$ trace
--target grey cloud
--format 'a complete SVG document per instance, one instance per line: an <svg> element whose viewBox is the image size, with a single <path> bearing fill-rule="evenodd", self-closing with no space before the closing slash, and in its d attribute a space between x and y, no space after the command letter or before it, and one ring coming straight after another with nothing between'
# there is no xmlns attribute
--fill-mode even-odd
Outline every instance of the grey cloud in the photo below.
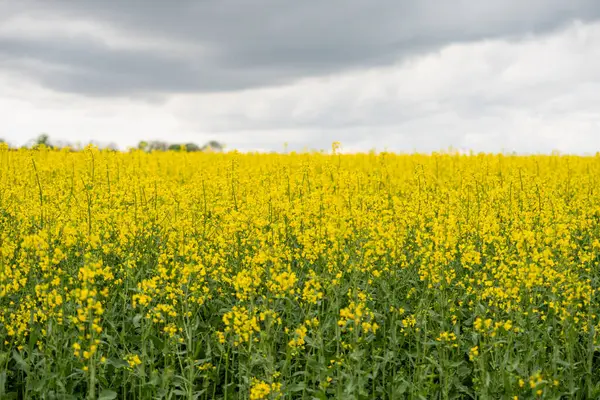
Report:
<svg viewBox="0 0 600 400"><path fill-rule="evenodd" d="M98 41L88 40L79 40L75 42L66 42L51 38L41 41L0 38L0 66L33 75L48 87L59 91L89 93L96 95L128 94L133 95L146 92L168 93L172 92L225 91L258 85L267 78L262 71L252 72L230 65L221 66L210 60L204 63L193 59L183 59L168 55L163 55L148 51L135 52L111 49ZM275 82L285 76L285 72L275 71L268 77Z"/></svg>
<svg viewBox="0 0 600 400"><path fill-rule="evenodd" d="M279 0L235 1L179 1L175 2L130 0L126 1L93 1L13 2L0 5L3 19L25 13L41 20L50 16L62 18L66 22L84 18L117 28L132 37L159 38L206 49L205 54L192 51L187 54L168 50L116 49L85 37L62 39L5 38L0 40L0 68L16 70L30 75L55 90L93 95L135 95L182 92L219 92L278 85L302 78L383 65L451 43L498 37L513 37L552 30L574 19L594 20L600 17L600 3L595 0L517 0L495 1L462 0L451 2L444 0L389 0L377 2L349 0L283 2Z"/></svg>

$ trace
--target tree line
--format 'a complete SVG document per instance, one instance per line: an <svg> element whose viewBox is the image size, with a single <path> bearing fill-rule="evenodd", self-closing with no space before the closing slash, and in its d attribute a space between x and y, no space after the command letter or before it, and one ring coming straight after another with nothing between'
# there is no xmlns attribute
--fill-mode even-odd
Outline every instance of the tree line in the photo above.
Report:
<svg viewBox="0 0 600 400"><path fill-rule="evenodd" d="M218 141L212 140L201 146L193 142L183 143L170 143L162 141L152 140L154 141L140 141L136 148L140 150L148 152L157 151L173 151L194 152L205 151L220 152L224 150L225 146ZM32 140L27 144L20 147L23 148L39 148L43 146L48 148L57 149L61 149L68 148L74 151L82 150L85 146L79 144L75 144L63 141L59 141L51 140L49 134L41 134L36 138ZM117 145L113 143L103 144L92 142L88 143L101 148L118 151ZM7 143L4 139L0 138L0 144Z"/></svg>
<svg viewBox="0 0 600 400"><path fill-rule="evenodd" d="M208 151L221 151L224 149L224 145L219 142L213 140L208 142L204 145L200 146L194 143L170 143L162 141L140 141L138 144L138 149L146 151L183 151L187 152Z"/></svg>

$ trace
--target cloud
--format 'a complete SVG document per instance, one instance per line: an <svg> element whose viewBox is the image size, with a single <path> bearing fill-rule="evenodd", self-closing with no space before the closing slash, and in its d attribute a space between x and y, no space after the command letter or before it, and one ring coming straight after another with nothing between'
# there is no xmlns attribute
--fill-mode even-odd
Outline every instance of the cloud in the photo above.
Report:
<svg viewBox="0 0 600 400"><path fill-rule="evenodd" d="M0 8L0 69L17 71L54 90L93 96L133 96L232 91L288 84L301 79L387 65L455 43L477 41L489 38L512 38L527 34L540 34L560 28L574 19L585 21L600 18L600 3L594 0L509 0L501 1L389 0L374 3L355 0L284 2L273 0L201 2L184 0L176 2L130 0L126 2L116 1L90 2L56 1L43 3L26 1L1 3Z"/></svg>
<svg viewBox="0 0 600 400"><path fill-rule="evenodd" d="M567 151L587 151L586 146L597 146L600 121L600 23L590 24L575 23L560 31L519 41L499 39L449 45L435 52L389 66L349 72L325 78L310 78L282 87L252 90L236 93L188 95L174 98L169 107L188 129L217 132L256 131L261 133L281 130L305 132L289 140L297 146L310 145L326 149L333 140L339 140L350 148L386 147L405 151L414 149L431 151L452 146L487 150L551 151L558 148Z"/></svg>

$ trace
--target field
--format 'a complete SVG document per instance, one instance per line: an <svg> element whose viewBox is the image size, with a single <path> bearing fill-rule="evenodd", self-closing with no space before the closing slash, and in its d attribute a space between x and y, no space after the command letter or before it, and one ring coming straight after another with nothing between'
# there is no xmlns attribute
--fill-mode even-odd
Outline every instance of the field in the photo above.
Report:
<svg viewBox="0 0 600 400"><path fill-rule="evenodd" d="M423 399L547 399L600 397L598 266L600 259L600 157L435 154L431 155L357 154L266 154L99 151L12 150L0 148L0 398L53 399Z"/></svg>

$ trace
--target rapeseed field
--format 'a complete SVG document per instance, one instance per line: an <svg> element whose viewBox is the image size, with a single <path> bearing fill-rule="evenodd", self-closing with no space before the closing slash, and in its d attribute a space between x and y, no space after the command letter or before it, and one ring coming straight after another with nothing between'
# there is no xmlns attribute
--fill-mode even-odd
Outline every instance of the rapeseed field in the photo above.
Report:
<svg viewBox="0 0 600 400"><path fill-rule="evenodd" d="M519 399L600 398L598 294L600 250L600 157L530 156L443 153L428 155L361 154L313 153L267 154L102 151L91 147L77 153L41 148L34 150L0 149L0 398L49 399L470 399Z"/></svg>

